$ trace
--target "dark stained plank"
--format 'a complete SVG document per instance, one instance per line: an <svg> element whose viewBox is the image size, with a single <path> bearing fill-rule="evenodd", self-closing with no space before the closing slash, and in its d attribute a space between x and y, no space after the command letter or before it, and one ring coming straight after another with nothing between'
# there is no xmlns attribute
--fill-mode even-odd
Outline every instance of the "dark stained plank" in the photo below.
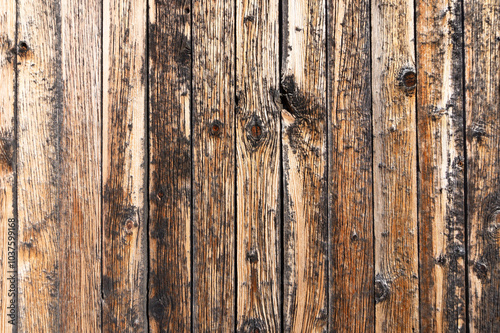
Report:
<svg viewBox="0 0 500 333"><path fill-rule="evenodd" d="M18 164L20 243L19 256L19 304L21 332L72 331L99 331L101 321L101 189L101 39L101 0L77 1L23 1L18 2L19 44L18 131L19 139Z"/></svg>
<svg viewBox="0 0 500 333"><path fill-rule="evenodd" d="M331 236L330 283L330 332L373 332L375 323L373 231L372 148L370 49L370 0L340 1L327 2L328 12L328 102L328 118L330 122L329 137L329 200Z"/></svg>
<svg viewBox="0 0 500 333"><path fill-rule="evenodd" d="M414 31L414 0L375 0L371 2L372 52L373 148L375 263L375 283L376 319L375 328L377 332L393 331L404 328L408 331L419 332L418 248L417 209L417 165L415 84L416 86Z"/></svg>
<svg viewBox="0 0 500 333"><path fill-rule="evenodd" d="M484 1L466 0L464 4L465 50L466 124L467 168L468 247L469 297L469 332L495 332L500 324L500 218L499 212L500 176L500 130L499 125L500 87L499 45L500 7L498 1Z"/></svg>
<svg viewBox="0 0 500 333"><path fill-rule="evenodd" d="M213 0L209 1L194 1L192 10L193 20L193 150L193 295L193 326L195 332L232 332L235 326L235 304L236 300L235 231L235 116L235 4L233 0Z"/></svg>
<svg viewBox="0 0 500 333"><path fill-rule="evenodd" d="M149 309L150 331L155 332L188 332L191 327L191 161L191 54L191 2L182 0L172 2L159 0L149 2L149 97L150 101L149 118L150 170L149 197L150 201L149 252Z"/></svg>
<svg viewBox="0 0 500 333"><path fill-rule="evenodd" d="M463 75L462 26L461 18L462 10L461 1L449 0L417 1L417 80L418 147L420 178L419 221L420 289L420 320L422 332L462 332L466 331L465 241L464 176L463 95L462 79Z"/></svg>
<svg viewBox="0 0 500 333"><path fill-rule="evenodd" d="M148 323L146 310L147 300L146 284L147 280L147 208L145 204L146 178L146 73L142 73L146 67L146 2L137 0L105 0L103 6L103 192L103 332L146 332Z"/></svg>
<svg viewBox="0 0 500 333"><path fill-rule="evenodd" d="M236 52L237 56L236 65L236 142L237 156L236 160L237 238L237 330L244 332L276 332L281 330L280 305L280 288L281 284L280 271L281 260L280 243L280 136L279 75L279 0L238 0L236 4Z"/></svg>
<svg viewBox="0 0 500 333"><path fill-rule="evenodd" d="M283 109L281 113L282 132L283 178L284 203L283 208L284 223L283 227L284 247L284 294L283 327L285 332L326 332L328 325L328 242L326 142L327 138L326 107L326 50L325 31L326 7L324 1L288 0L283 2L282 8L283 12L282 77Z"/></svg>
<svg viewBox="0 0 500 333"><path fill-rule="evenodd" d="M15 194L15 146L16 148L14 121L16 45L16 1L8 0L0 0L0 76L2 80L0 87L0 314L1 318L0 325L0 332L10 333L16 331L13 323L17 322L15 311L15 304L11 303L14 298L11 291L16 284L15 264L9 254L15 253L16 241L16 236L15 232L17 224L14 216Z"/></svg>

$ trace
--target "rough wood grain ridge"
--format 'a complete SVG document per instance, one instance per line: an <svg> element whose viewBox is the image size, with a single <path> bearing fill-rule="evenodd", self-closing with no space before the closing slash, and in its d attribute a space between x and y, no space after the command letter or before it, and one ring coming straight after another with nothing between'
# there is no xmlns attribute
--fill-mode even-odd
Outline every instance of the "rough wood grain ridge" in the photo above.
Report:
<svg viewBox="0 0 500 333"><path fill-rule="evenodd" d="M414 0L375 0L371 2L372 32L372 84L374 153L373 158L374 193L375 271L376 331L380 332L401 330L419 332L418 292L417 195L415 96L416 75L415 71L414 18Z"/></svg>
<svg viewBox="0 0 500 333"><path fill-rule="evenodd" d="M328 9L328 83L328 118L330 123L329 136L329 200L331 237L330 304L330 330L334 332L369 332L374 330L375 319L374 282L372 166L372 139L370 51L370 2L366 0L354 1L329 1L327 5Z"/></svg>
<svg viewBox="0 0 500 333"><path fill-rule="evenodd" d="M235 322L236 284L235 247L236 236L235 231L235 116L235 5L234 0L193 1L193 152L193 209L193 284L193 326L195 332L234 332Z"/></svg>
<svg viewBox="0 0 500 333"><path fill-rule="evenodd" d="M283 233L284 239L284 299L283 324L285 332L323 332L327 330L328 322L328 260L327 182L326 153L327 127L326 122L326 74L325 7L324 1L288 0L282 3L283 16L282 73L281 84L283 107L281 112L282 134L283 178L284 204L282 208L284 217Z"/></svg>
<svg viewBox="0 0 500 333"><path fill-rule="evenodd" d="M173 2L160 0L149 2L149 85L150 111L149 115L150 145L150 179L149 186L150 216L149 237L150 241L149 298L149 308L150 330L154 332L188 332L191 328L191 160L191 67L192 63L191 50L191 1L178 0Z"/></svg>
<svg viewBox="0 0 500 333"><path fill-rule="evenodd" d="M236 4L236 49L237 59L236 92L236 141L237 157L236 162L237 192L236 196L237 206L237 332L279 332L281 327L280 308L280 262L280 209L279 205L280 185L280 129L279 82L279 0L238 0Z"/></svg>
<svg viewBox="0 0 500 333"><path fill-rule="evenodd" d="M20 332L71 331L94 332L100 329L101 299L100 241L101 233L101 174L101 111L100 99L101 77L101 4L100 0L52 2L19 0L18 5L19 10L18 119L19 150L18 155L19 213L19 290Z"/></svg>
<svg viewBox="0 0 500 333"><path fill-rule="evenodd" d="M146 73L143 73L146 67L146 3L142 1L105 0L103 4L103 189L103 325L102 329L106 332L146 332L148 326L146 309L147 301L146 285L147 281L147 207L145 203L146 186L145 182L146 158Z"/></svg>
<svg viewBox="0 0 500 333"><path fill-rule="evenodd" d="M9 252L14 252L16 244L16 235L9 227L10 222L17 226L15 220L8 220L15 218L14 212L15 160L15 140L14 117L15 89L15 66L17 49L16 44L16 2L9 0L0 0L0 76L2 80L0 87L0 317L0 332L10 333L15 331L15 327L8 322L12 319L17 319L9 316L14 305L10 301L16 299L11 296L11 286L16 283L15 264L13 268L9 259Z"/></svg>
<svg viewBox="0 0 500 333"><path fill-rule="evenodd" d="M494 332L500 325L500 214L500 130L499 126L500 84L500 51L499 47L500 7L496 1L486 1L466 0L464 4L465 50L466 125L467 165L468 253L469 289L469 332Z"/></svg>
<svg viewBox="0 0 500 333"><path fill-rule="evenodd" d="M463 92L462 81L463 73L462 24L461 20L462 12L461 1L434 0L417 2L417 100L420 183L419 226L420 284L420 323L422 332L462 332L466 330L465 265L464 154L463 119Z"/></svg>

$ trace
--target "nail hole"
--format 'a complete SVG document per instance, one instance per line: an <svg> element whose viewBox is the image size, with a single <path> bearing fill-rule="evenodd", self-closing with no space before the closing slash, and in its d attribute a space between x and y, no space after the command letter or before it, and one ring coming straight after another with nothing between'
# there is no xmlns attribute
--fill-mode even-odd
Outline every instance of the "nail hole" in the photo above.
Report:
<svg viewBox="0 0 500 333"><path fill-rule="evenodd" d="M190 8L188 7L185 8L185 13L188 14L190 13Z"/></svg>
<svg viewBox="0 0 500 333"><path fill-rule="evenodd" d="M124 225L126 225L126 229L130 231L131 230L132 230L134 226L134 222L131 220L127 220L126 224Z"/></svg>
<svg viewBox="0 0 500 333"><path fill-rule="evenodd" d="M164 195L163 191L159 191L157 194L157 196L160 200L161 199L165 196Z"/></svg>
<svg viewBox="0 0 500 333"><path fill-rule="evenodd" d="M19 43L19 48L18 46L19 53L24 54L22 53L26 53L29 49L28 44L26 42L22 41L20 42Z"/></svg>

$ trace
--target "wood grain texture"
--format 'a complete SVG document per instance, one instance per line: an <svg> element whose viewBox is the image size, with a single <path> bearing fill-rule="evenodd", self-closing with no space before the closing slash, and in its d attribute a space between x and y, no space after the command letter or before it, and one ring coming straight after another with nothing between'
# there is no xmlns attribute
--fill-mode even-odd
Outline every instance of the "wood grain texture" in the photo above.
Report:
<svg viewBox="0 0 500 333"><path fill-rule="evenodd" d="M237 99L236 120L236 142L237 156L236 160L237 241L237 332L278 332L281 328L280 307L280 267L281 263L280 240L280 133L279 76L279 2L275 0L238 0L236 4L237 11L236 16L237 63L236 78Z"/></svg>
<svg viewBox="0 0 500 333"><path fill-rule="evenodd" d="M465 48L466 128L467 160L468 258L469 282L469 332L492 332L498 330L500 322L500 233L499 222L500 186L500 150L500 136L498 108L500 104L500 68L498 62L500 58L499 40L500 18L500 7L496 1L478 1L466 0L464 4Z"/></svg>
<svg viewBox="0 0 500 333"><path fill-rule="evenodd" d="M193 209L193 326L195 332L234 332L235 322L236 284L235 247L235 134L235 4L233 0L193 1L193 169Z"/></svg>
<svg viewBox="0 0 500 333"><path fill-rule="evenodd" d="M372 56L373 147L375 261L375 279L376 323L375 328L377 332L394 331L419 331L418 266L417 192L415 94L416 75L415 71L414 18L414 1L374 0L371 5L372 29Z"/></svg>
<svg viewBox="0 0 500 333"><path fill-rule="evenodd" d="M284 204L282 208L284 219L283 231L284 241L284 294L283 327L285 332L326 332L328 325L328 240L326 142L327 138L326 109L326 52L325 29L326 7L324 1L288 0L282 3L283 14L282 77L281 83L283 106L281 113L282 134L283 178Z"/></svg>
<svg viewBox="0 0 500 333"><path fill-rule="evenodd" d="M2 80L0 87L0 314L1 318L0 325L0 332L10 333L15 331L15 326L8 322L13 319L17 321L17 317L11 318L12 310L15 317L15 304L10 302L16 298L12 296L11 286L15 286L17 278L16 267L9 259L9 252L15 253L16 241L16 235L14 230L9 230L9 223L18 224L12 219L16 217L14 213L15 202L14 198L15 188L15 147L16 147L14 122L15 92L15 68L17 48L16 43L16 1L0 0L0 76Z"/></svg>
<svg viewBox="0 0 500 333"><path fill-rule="evenodd" d="M136 0L124 1L118 0L105 0L103 16L103 278L103 332L146 332L148 326L146 305L147 301L146 285L147 281L147 208L145 204L146 180L146 74L146 2Z"/></svg>
<svg viewBox="0 0 500 333"><path fill-rule="evenodd" d="M99 0L63 2L19 1L19 79L18 130L19 140L18 163L20 244L19 255L19 290L20 332L69 331L94 332L100 329L101 299L100 241L101 229L100 181L101 157L100 91L101 83L100 59L101 49L101 4Z"/></svg>
<svg viewBox="0 0 500 333"><path fill-rule="evenodd" d="M370 33L370 2L365 0L331 1L327 2L328 12L328 35L327 39L328 57L328 118L330 122L329 139L329 193L331 258L330 283L330 330L334 332L369 332L374 330L375 321L373 231L372 152Z"/></svg>
<svg viewBox="0 0 500 333"><path fill-rule="evenodd" d="M422 332L462 332L466 330L465 267L465 246L464 173L465 156L463 130L463 78L462 12L461 1L434 0L417 2L417 78L418 147L420 176L419 231L420 279L420 319Z"/></svg>
<svg viewBox="0 0 500 333"><path fill-rule="evenodd" d="M149 297L149 308L150 330L154 332L188 332L191 328L191 165L191 63L191 26L190 1L179 0L174 2L164 1L153 1L149 3L149 85L150 111L149 115L150 155L150 182L149 186L150 214L149 238L150 242Z"/></svg>

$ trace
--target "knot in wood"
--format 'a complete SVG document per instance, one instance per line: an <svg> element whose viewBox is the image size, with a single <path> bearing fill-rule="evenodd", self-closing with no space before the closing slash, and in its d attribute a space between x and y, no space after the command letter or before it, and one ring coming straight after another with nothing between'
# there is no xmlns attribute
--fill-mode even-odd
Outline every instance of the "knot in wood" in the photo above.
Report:
<svg viewBox="0 0 500 333"><path fill-rule="evenodd" d="M217 137L221 135L222 131L223 124L218 120L215 120L209 124L209 129L210 135L214 136L218 136Z"/></svg>
<svg viewBox="0 0 500 333"><path fill-rule="evenodd" d="M375 281L375 299L376 303L379 303L387 299L390 293L390 289L386 279L379 275L377 275Z"/></svg>
<svg viewBox="0 0 500 333"><path fill-rule="evenodd" d="M400 82L400 86L408 93L412 91L416 88L417 80L417 75L415 69L412 67L403 67L400 71L398 79Z"/></svg>
<svg viewBox="0 0 500 333"><path fill-rule="evenodd" d="M487 265L485 263L481 262L476 262L473 269L479 279L483 279L487 277L488 269Z"/></svg>
<svg viewBox="0 0 500 333"><path fill-rule="evenodd" d="M248 140L254 149L255 148L257 147L263 142L267 132L262 121L261 120L257 115L253 115L246 127L247 137Z"/></svg>

